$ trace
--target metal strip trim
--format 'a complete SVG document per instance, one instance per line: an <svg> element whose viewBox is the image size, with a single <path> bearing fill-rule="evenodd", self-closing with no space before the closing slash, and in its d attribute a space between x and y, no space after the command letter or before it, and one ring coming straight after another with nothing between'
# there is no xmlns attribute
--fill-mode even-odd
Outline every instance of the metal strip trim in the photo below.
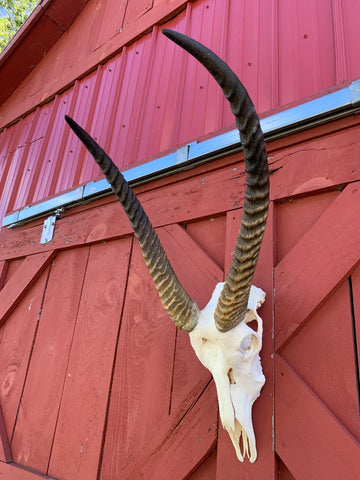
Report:
<svg viewBox="0 0 360 480"><path fill-rule="evenodd" d="M308 127L320 119L324 121L338 112L349 115L360 106L360 79L355 81L348 87L283 111L262 119L260 123L266 139L282 132L286 132L297 126ZM211 159L227 151L240 150L241 146L238 130L235 129L199 143L193 142L182 147L175 152L122 172L124 176L130 184L142 182L160 175L165 175L169 172L192 165L204 158ZM69 206L92 197L110 193L111 189L105 178L97 181L93 181L74 190L49 199L32 206L28 206L4 217L2 225L10 228L19 225L62 207Z"/></svg>

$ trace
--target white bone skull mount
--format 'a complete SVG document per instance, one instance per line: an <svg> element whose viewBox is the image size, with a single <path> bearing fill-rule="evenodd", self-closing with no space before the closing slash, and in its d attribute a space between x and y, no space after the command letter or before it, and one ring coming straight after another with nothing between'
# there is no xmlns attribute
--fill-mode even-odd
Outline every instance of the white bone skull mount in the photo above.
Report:
<svg viewBox="0 0 360 480"><path fill-rule="evenodd" d="M156 233L137 198L116 166L98 144L73 120L66 116L67 122L95 159L127 214L141 248L147 266L165 309L177 327L189 333L191 343L199 359L212 373L216 386L221 420L233 443L239 460L243 461L246 455L252 463L256 459L257 453L252 418L252 406L259 394L265 380L261 367L259 354L262 344L262 321L256 311L264 301L266 293L251 285L266 224L269 199L269 175L265 144L258 117L250 97L238 78L226 64L210 50L187 36L168 30L162 30L165 35L190 53L205 66L222 88L235 116L243 149L247 178L241 225L231 266L224 283L218 283L208 305L201 311L181 285L167 257ZM250 323L257 323L257 329L251 328Z"/></svg>
<svg viewBox="0 0 360 480"><path fill-rule="evenodd" d="M252 407L254 402L258 397L265 380L262 370L259 353L262 346L262 319L257 315L257 310L265 300L265 293L260 289L254 286L251 287L247 311L245 319L233 329L226 332L220 332L216 327L214 319L214 312L224 283L218 283L207 306L201 311L197 325L189 334L191 344L202 364L211 372L216 385L220 416L223 426L229 434L239 460L243 462L245 455L249 457L250 462L255 462L257 455L255 436L252 421ZM257 331L253 330L247 323L257 321ZM242 442L242 449L239 447Z"/></svg>

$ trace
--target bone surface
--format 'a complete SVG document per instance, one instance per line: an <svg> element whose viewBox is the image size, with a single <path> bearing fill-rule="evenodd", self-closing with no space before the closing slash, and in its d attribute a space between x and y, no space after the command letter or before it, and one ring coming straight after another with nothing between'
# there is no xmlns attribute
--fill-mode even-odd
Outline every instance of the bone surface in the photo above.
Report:
<svg viewBox="0 0 360 480"><path fill-rule="evenodd" d="M218 398L220 416L223 427L227 430L234 446L238 459L242 462L247 455L251 463L256 460L257 454L255 436L252 421L252 405L259 395L265 380L262 370L259 353L262 346L262 320L256 312L265 299L265 293L260 289L254 286L251 287L248 305L248 309L245 320L228 332L219 332L215 325L214 312L224 283L218 283L208 304L200 313L197 325L193 331L189 333L191 344L202 364L212 373L216 386ZM254 321L258 324L255 332L247 323Z"/></svg>

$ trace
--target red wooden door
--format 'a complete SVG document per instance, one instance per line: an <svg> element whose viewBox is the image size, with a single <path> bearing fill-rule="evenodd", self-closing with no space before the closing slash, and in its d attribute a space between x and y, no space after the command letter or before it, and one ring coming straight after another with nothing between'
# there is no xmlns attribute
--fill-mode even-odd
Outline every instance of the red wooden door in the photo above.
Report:
<svg viewBox="0 0 360 480"><path fill-rule="evenodd" d="M359 213L360 153L354 138L359 134L358 120L353 117L269 144L271 176L271 209L254 283L268 292L266 302L259 312L264 321L264 341L261 355L266 384L254 406L253 417L259 457L254 464L238 462L228 436L219 425L217 401L213 381L192 352L187 334L177 330L164 313L125 214L111 197L69 210L57 223L53 242L40 246L42 221L0 233L0 478L26 480L45 478L72 480L161 479L265 479L356 478L359 467L358 337L360 329ZM239 155L235 155L137 188L137 192L184 287L202 308L207 302L214 287L228 269L240 221L244 182Z"/></svg>
<svg viewBox="0 0 360 480"><path fill-rule="evenodd" d="M128 221L117 202L110 198L68 212L57 222L54 240L49 245L40 245L42 221L13 230L2 229L1 236L2 288L0 292L0 403L4 419L0 421L1 442L0 477L25 480L39 478L90 480L139 479L227 478L237 472L253 479L254 470L260 478L274 468L272 445L272 388L271 295L261 313L264 319L266 338L262 356L267 382L254 410L254 422L257 433L259 459L255 465L238 463L230 441L218 423L218 409L215 388L209 372L201 365L191 348L187 334L176 329L163 309ZM222 281L230 263L240 220L245 178L238 171L239 155L180 175L138 189L139 196L155 227L180 281L201 308L207 303L217 282ZM266 254L272 243L271 227L261 255L257 284L267 291L272 291L272 256Z"/></svg>
<svg viewBox="0 0 360 480"><path fill-rule="evenodd" d="M280 169L275 174L278 178L274 182L273 198L276 202L276 265L274 274L275 300L275 448L280 460L280 479L321 479L357 478L360 470L359 379L358 351L360 328L359 294L360 256L360 151L355 139L359 136L359 127L348 120L332 126L326 136L323 127L317 131L322 135L299 143L295 146L275 154L273 160ZM286 186L279 187L286 177Z"/></svg>

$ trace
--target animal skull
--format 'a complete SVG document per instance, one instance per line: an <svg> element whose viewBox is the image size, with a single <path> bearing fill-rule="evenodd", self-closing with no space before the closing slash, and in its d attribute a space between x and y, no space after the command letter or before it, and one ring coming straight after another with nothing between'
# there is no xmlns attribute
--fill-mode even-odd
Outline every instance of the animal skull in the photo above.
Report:
<svg viewBox="0 0 360 480"><path fill-rule="evenodd" d="M250 462L255 462L257 455L255 437L252 421L252 405L258 396L265 381L261 366L259 353L262 346L262 321L256 312L265 299L265 293L260 289L254 286L251 287L247 311L245 319L233 329L226 332L220 332L216 327L214 319L214 312L224 283L218 283L208 304L200 313L197 325L189 334L191 344L202 364L212 373L216 386L219 405L220 416L223 426L229 434L236 451L239 460L243 462L245 455L249 457ZM247 323L257 321L257 331L253 330ZM240 446L240 438L242 445L242 453Z"/></svg>
<svg viewBox="0 0 360 480"><path fill-rule="evenodd" d="M136 196L116 166L94 139L70 118L65 117L70 126L95 159L127 214L141 248L147 266L165 309L177 327L189 332L191 344L200 360L212 373L216 385L221 419L232 440L239 460L243 461L247 455L252 463L257 457L252 418L252 406L265 381L261 367L259 353L262 343L262 322L256 311L266 298L263 291L251 285L266 224L269 199L269 176L266 150L260 123L253 104L246 90L237 77L223 61L207 48L182 34L163 29L165 35L190 53L205 66L219 84L230 103L240 135L244 156L247 175L245 196L241 225L231 266L225 281L217 285L208 305L201 311L179 282L155 231ZM255 319L258 328L254 331L249 325Z"/></svg>

